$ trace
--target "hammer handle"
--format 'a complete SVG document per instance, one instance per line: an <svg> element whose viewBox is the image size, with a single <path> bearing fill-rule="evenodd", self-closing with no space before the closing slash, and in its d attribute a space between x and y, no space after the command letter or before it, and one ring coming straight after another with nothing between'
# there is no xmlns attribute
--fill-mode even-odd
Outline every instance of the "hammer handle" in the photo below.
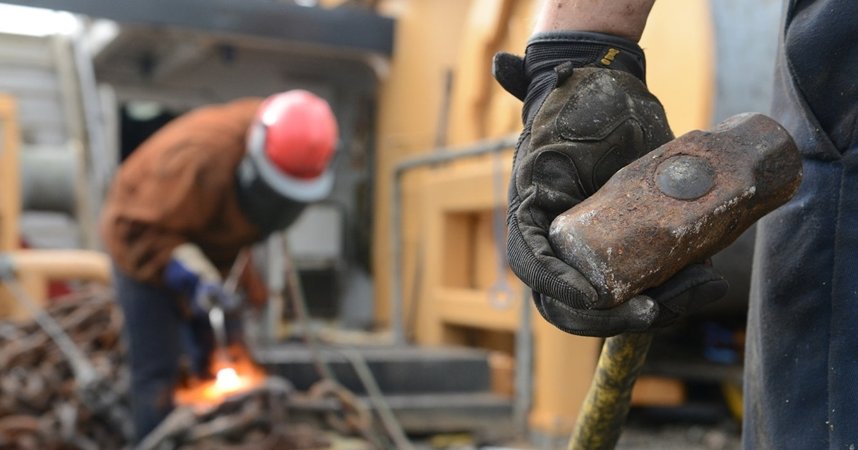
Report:
<svg viewBox="0 0 858 450"><path fill-rule="evenodd" d="M652 340L652 333L626 333L606 339L598 363L597 369L579 416L567 450L614 450L630 407L630 401L632 389L644 362Z"/></svg>

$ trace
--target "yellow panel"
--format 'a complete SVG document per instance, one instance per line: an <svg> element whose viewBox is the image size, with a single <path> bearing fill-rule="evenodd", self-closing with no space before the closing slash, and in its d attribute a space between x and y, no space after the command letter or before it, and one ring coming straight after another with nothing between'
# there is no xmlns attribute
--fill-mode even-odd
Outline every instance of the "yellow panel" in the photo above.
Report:
<svg viewBox="0 0 858 450"><path fill-rule="evenodd" d="M18 220L20 212L20 188L19 149L20 141L15 104L12 97L0 94L0 251L9 251L19 247L19 229Z"/></svg>
<svg viewBox="0 0 858 450"><path fill-rule="evenodd" d="M376 292L375 317L381 325L389 320L390 278L389 220L390 173L395 163L403 157L432 151L436 137L443 126L438 120L445 96L444 85L445 73L454 69L454 92L450 101L449 122L456 125L462 116L481 118L480 131L496 138L517 132L520 126L520 102L502 90L490 77L490 60L494 52L503 49L521 53L532 25L535 1L487 0L385 0L380 3L379 11L397 17L396 50L388 75L382 83L378 133L379 137L374 242L374 266ZM425 201L415 197L404 198L403 216L407 219L402 232L407 236L403 251L404 286L407 294L413 286L415 262L425 250L419 250L426 223L422 212ZM455 143L470 143L467 137L457 138L452 130L447 141ZM461 62L470 60L462 55L468 52L479 56L465 67L461 67ZM415 170L418 185L427 170ZM471 22L482 24L477 27L470 26ZM469 91L468 85L476 87Z"/></svg>
<svg viewBox="0 0 858 450"><path fill-rule="evenodd" d="M468 32L459 44L461 49L456 69L450 115L449 141L454 144L467 144L486 137L487 120L486 112L494 82L489 75L493 55L496 51L506 30L513 4L513 0L474 0L468 19L467 26Z"/></svg>
<svg viewBox="0 0 858 450"><path fill-rule="evenodd" d="M501 213L505 215L501 220L502 228L504 232L499 243L495 235L495 210L485 210L475 213L476 218L475 227L475 250L473 287L481 289L488 288L497 282L499 252L498 245L502 246L500 251L506 252L506 241L504 237L506 229L505 207Z"/></svg>
<svg viewBox="0 0 858 450"><path fill-rule="evenodd" d="M520 312L520 295L515 293L509 306L493 306L488 292L484 290L441 288L436 290L431 301L438 302L440 310L440 318L448 324L495 330L515 331L518 327ZM520 286L515 286L515 292L520 292Z"/></svg>
<svg viewBox="0 0 858 450"><path fill-rule="evenodd" d="M379 100L376 192L374 230L374 265L376 298L375 307L376 317L382 324L389 319L390 280L389 215L391 188L389 181L394 165L404 157L432 150L437 132L439 112L443 102L446 72L454 68L460 43L465 29L464 25L471 2L467 0L386 0L381 3L380 10L396 17L394 56L387 72L382 74L381 89ZM420 203L410 198L403 213L403 217L414 217L420 210L414 206ZM415 246L410 244L406 249L406 261L415 261ZM418 226L421 220L410 221L406 233Z"/></svg>
<svg viewBox="0 0 858 450"><path fill-rule="evenodd" d="M20 183L19 174L19 147L20 141L15 102L11 96L0 94L0 251L10 251L19 248ZM0 287L0 317L6 317L16 314L17 306L4 288Z"/></svg>
<svg viewBox="0 0 858 450"><path fill-rule="evenodd" d="M509 398L513 397L515 393L515 360L510 356L502 352L492 351L489 357L489 365L491 372L491 383L492 391L496 394L505 396Z"/></svg>
<svg viewBox="0 0 858 450"><path fill-rule="evenodd" d="M708 128L711 121L715 88L715 61L714 32L708 2L704 0L660 0L655 3L641 42L647 56L647 79L650 90L662 101L674 133L678 136L694 129Z"/></svg>
<svg viewBox="0 0 858 450"><path fill-rule="evenodd" d="M589 388L601 347L601 339L576 336L564 333L548 323L534 309L533 313L533 327L535 335L533 407L530 416L530 423L532 430L542 435L555 436L568 436L572 429L577 418L578 412Z"/></svg>
<svg viewBox="0 0 858 450"><path fill-rule="evenodd" d="M661 406L678 406L684 403L686 399L685 386L680 380L669 378L649 376L643 376L638 378L632 392L631 401L631 405Z"/></svg>

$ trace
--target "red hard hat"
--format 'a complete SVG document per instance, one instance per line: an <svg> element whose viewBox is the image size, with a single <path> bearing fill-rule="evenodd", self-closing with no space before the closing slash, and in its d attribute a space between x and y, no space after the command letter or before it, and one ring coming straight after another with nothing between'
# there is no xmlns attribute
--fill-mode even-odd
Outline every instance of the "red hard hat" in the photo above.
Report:
<svg viewBox="0 0 858 450"><path fill-rule="evenodd" d="M305 90L293 90L269 96L257 111L257 122L261 122L265 128L264 145L264 153L275 167L293 177L304 179L316 178L324 172L333 155L338 137L338 130L336 120L327 102L323 99Z"/></svg>

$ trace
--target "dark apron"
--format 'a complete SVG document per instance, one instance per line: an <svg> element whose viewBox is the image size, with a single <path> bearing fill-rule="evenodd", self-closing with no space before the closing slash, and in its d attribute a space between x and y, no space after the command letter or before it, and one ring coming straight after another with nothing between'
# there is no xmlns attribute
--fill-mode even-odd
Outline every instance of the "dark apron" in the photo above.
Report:
<svg viewBox="0 0 858 450"><path fill-rule="evenodd" d="M776 71L773 116L791 132L804 156L804 179L796 198L759 222L753 267L745 367L745 415L743 437L744 449L858 449L858 253L858 0L790 0L786 6L784 28Z"/></svg>

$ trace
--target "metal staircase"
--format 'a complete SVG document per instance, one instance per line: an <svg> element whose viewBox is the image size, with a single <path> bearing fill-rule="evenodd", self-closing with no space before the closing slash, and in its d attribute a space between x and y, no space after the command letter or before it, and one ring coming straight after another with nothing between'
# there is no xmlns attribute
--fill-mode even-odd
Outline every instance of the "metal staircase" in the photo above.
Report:
<svg viewBox="0 0 858 450"><path fill-rule="evenodd" d="M366 363L392 412L409 434L421 434L467 432L488 439L509 438L514 431L513 420L513 399L491 392L491 372L486 351L468 348L436 348L401 346L364 346L348 350ZM325 362L330 368L337 382L358 396L368 407L372 405L366 388L355 365L344 352L333 348L321 348L316 355L303 343L273 345L256 353L256 359L272 373L288 379L298 391L309 391L321 378L316 368L317 358ZM325 406L318 401L313 407L320 409Z"/></svg>

